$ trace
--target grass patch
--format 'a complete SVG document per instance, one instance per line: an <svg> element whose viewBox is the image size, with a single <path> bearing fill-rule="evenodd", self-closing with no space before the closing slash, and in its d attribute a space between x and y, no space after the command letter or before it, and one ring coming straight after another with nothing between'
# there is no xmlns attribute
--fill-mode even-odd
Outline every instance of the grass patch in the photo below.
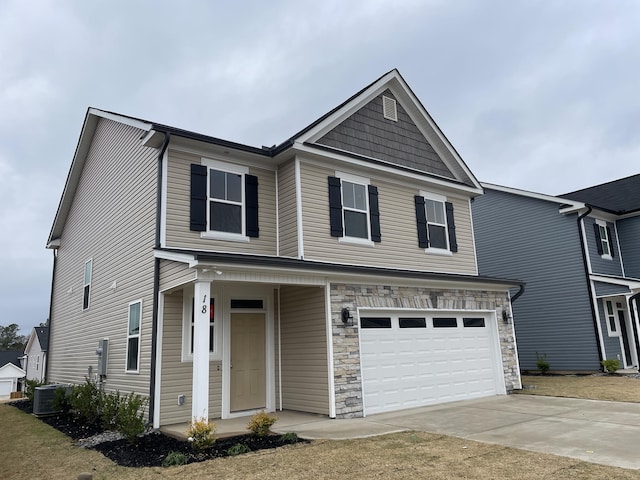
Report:
<svg viewBox="0 0 640 480"><path fill-rule="evenodd" d="M311 443L291 445L283 448L218 459L182 466L142 468L129 468L116 466L97 452L76 447L66 436L29 415L7 405L0 405L0 469L3 479L48 478L53 480L75 478L82 472L91 472L95 480L116 478L127 480L175 479L194 478L256 479L260 478L331 479L378 478L395 479L412 478L449 479L459 478L488 479L591 479L614 478L623 480L639 478L637 471L593 464L569 458L524 451L496 445L479 443L442 435L418 432L408 432L348 441L316 441Z"/></svg>
<svg viewBox="0 0 640 480"><path fill-rule="evenodd" d="M568 376L522 376L522 385L531 387L517 392L520 394L552 396L611 401L630 402L640 403L640 379L619 375L600 375Z"/></svg>

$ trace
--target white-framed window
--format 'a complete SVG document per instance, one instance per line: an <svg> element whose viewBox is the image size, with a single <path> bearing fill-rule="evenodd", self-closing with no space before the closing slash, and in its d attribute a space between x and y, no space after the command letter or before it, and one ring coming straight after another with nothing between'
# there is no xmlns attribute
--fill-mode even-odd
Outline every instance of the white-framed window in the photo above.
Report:
<svg viewBox="0 0 640 480"><path fill-rule="evenodd" d="M202 165L207 166L207 231L202 233L202 237L230 240L236 240L249 241L246 234L245 175L249 172L247 167L222 162L210 159L202 159Z"/></svg>
<svg viewBox="0 0 640 480"><path fill-rule="evenodd" d="M142 313L142 300L138 300L128 304L128 324L127 337L126 360L126 372L133 373L139 373L140 345L140 337Z"/></svg>
<svg viewBox="0 0 640 480"><path fill-rule="evenodd" d="M612 248L611 239L609 234L609 230L605 221L600 220L596 220L596 226L598 233L596 240L599 241L599 246L598 251L603 258L608 259L612 259Z"/></svg>
<svg viewBox="0 0 640 480"><path fill-rule="evenodd" d="M361 177L344 173L336 172L336 176L341 179L341 187L343 216L344 236L342 238L348 241L355 241L361 243L373 244L371 240L371 235L369 209L368 187L370 183L368 178Z"/></svg>
<svg viewBox="0 0 640 480"><path fill-rule="evenodd" d="M83 310L89 309L90 304L91 291L92 271L92 259L90 259L85 262L84 270L83 291Z"/></svg>
<svg viewBox="0 0 640 480"><path fill-rule="evenodd" d="M194 300L193 287L186 288L183 294L183 324L182 361L193 361L194 331ZM210 295L209 306L209 352L211 360L220 360L222 357L221 351L222 329L221 322L215 320L220 318L221 314L221 309L218 303L215 295Z"/></svg>
<svg viewBox="0 0 640 480"><path fill-rule="evenodd" d="M608 300L605 303L605 309L607 328L608 332L608 336L615 337L620 335L620 331L617 318L615 314L615 310L612 301Z"/></svg>

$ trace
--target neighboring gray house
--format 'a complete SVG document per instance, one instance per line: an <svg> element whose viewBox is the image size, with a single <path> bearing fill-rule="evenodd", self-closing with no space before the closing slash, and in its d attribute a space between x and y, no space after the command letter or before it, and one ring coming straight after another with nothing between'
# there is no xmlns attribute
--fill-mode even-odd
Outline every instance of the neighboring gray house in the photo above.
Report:
<svg viewBox="0 0 640 480"><path fill-rule="evenodd" d="M48 335L49 327L33 327L25 348L24 353L23 368L26 372L26 376L27 380L35 380L42 383L45 379L46 360L48 345Z"/></svg>
<svg viewBox="0 0 640 480"><path fill-rule="evenodd" d="M462 399L501 394L521 387L512 326L508 291L520 282L478 276L471 216L471 201L483 189L397 71L393 69L279 146L257 148L97 109L89 109L47 245L55 254L47 380L80 383L88 372L108 390L133 391L150 397L149 417L155 427L191 421L192 417L231 418L263 410L289 409L343 418Z"/></svg>
<svg viewBox="0 0 640 480"><path fill-rule="evenodd" d="M600 360L619 358L621 368L637 369L640 346L638 342L638 301L640 287L640 174L630 177L558 196L551 196L483 183L485 195L476 197L473 204L473 218L479 269L481 275L495 275L520 278L526 282L526 291L513 305L520 366L523 371L536 369L536 354L546 355L552 371L595 371L601 369Z"/></svg>

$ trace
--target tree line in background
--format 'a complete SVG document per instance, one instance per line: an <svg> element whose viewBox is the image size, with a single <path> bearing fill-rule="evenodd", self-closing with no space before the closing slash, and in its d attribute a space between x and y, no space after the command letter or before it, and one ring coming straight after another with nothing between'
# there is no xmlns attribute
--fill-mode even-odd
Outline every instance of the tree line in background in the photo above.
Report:
<svg viewBox="0 0 640 480"><path fill-rule="evenodd" d="M11 324L7 326L0 325L0 351L23 350L29 337L19 334L19 326L16 324Z"/></svg>

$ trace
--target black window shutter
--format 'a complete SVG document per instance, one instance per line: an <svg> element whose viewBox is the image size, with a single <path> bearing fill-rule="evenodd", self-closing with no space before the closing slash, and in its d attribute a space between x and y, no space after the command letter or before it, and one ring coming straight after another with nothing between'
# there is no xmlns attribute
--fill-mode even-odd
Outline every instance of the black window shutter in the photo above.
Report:
<svg viewBox="0 0 640 480"><path fill-rule="evenodd" d="M341 183L339 178L329 176L328 179L329 204L330 208L330 224L331 236L338 237L343 237L342 205L341 202Z"/></svg>
<svg viewBox="0 0 640 480"><path fill-rule="evenodd" d="M207 167L203 165L191 164L190 205L190 230L195 231L207 231L206 207L207 195Z"/></svg>
<svg viewBox="0 0 640 480"><path fill-rule="evenodd" d="M610 254L612 258L616 255L614 255L614 250L611 232L611 231L608 225L606 228L608 240L608 243Z"/></svg>
<svg viewBox="0 0 640 480"><path fill-rule="evenodd" d="M449 247L451 252L457 252L458 248L456 234L456 230L454 218L454 213L453 204L450 202L445 202L445 209L447 222L447 226L449 239Z"/></svg>
<svg viewBox="0 0 640 480"><path fill-rule="evenodd" d="M377 242L381 242L380 218L379 211L378 194L378 190L376 186L370 185L368 187L369 203L370 217L371 237L372 241Z"/></svg>
<svg viewBox="0 0 640 480"><path fill-rule="evenodd" d="M425 208L425 202L424 197L416 195L415 200L416 218L417 224L418 242L420 248L427 248L429 244L427 236L427 224Z"/></svg>
<svg viewBox="0 0 640 480"><path fill-rule="evenodd" d="M596 241L596 246L598 254L601 255L604 253L603 251L601 239L600 234L599 225L596 223L594 223L594 229Z"/></svg>
<svg viewBox="0 0 640 480"><path fill-rule="evenodd" d="M246 235L249 237L259 237L258 208L258 179L256 176L245 174L245 197L246 219Z"/></svg>

